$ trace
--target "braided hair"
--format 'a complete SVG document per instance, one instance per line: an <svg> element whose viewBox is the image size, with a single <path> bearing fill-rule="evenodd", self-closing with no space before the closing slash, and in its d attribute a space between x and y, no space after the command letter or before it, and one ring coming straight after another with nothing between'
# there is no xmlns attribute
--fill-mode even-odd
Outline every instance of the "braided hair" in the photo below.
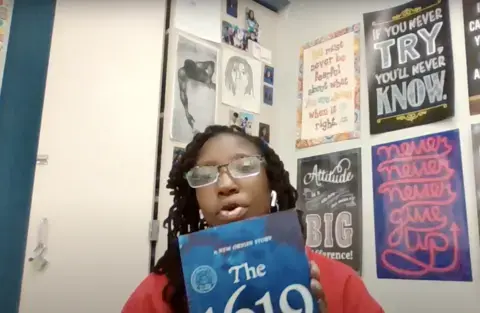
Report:
<svg viewBox="0 0 480 313"><path fill-rule="evenodd" d="M162 292L162 297L171 307L173 312L179 313L188 312L188 305L183 277L178 240L178 236L205 229L206 225L200 216L200 209L196 199L195 190L189 186L184 176L189 170L195 166L198 155L203 145L210 139L220 134L230 134L244 138L256 146L266 161L265 167L270 189L276 191L279 210L286 210L294 208L297 200L297 193L295 189L290 183L289 174L285 169L283 163L273 149L266 144L260 138L247 134L238 126L227 126L213 125L206 128L203 133L197 133L187 146L183 154L171 169L166 187L171 190L174 200L167 217L162 225L168 230L166 251L154 267L153 273L164 275L168 278L168 283Z"/></svg>

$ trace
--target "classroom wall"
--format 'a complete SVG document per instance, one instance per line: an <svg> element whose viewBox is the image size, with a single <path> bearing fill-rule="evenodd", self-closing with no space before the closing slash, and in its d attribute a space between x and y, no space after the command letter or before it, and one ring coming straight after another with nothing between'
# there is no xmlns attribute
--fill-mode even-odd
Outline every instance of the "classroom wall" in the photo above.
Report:
<svg viewBox="0 0 480 313"><path fill-rule="evenodd" d="M29 232L29 237L35 238L38 223L42 217L49 217L51 224L49 258L54 266L44 275L37 274L26 263L21 312L67 312L73 307L80 312L118 312L129 294L148 272L148 247L147 234L153 201L156 137L160 96L164 26L164 1L148 3L117 2L114 9L105 2L83 2L75 0L58 0L40 139L39 154L49 154L49 166L37 168ZM479 258L479 246L470 129L470 123L480 122L480 116L471 117L468 112L466 84L461 78L466 76L461 2L451 1L452 26L456 82L456 115L452 120L371 137L369 133L367 114L362 114L362 139L323 145L295 151L298 57L300 46L313 39L362 20L362 13L404 3L398 0L358 2L346 0L339 12L338 1L296 1L280 16L248 0L239 0L239 19L222 14L225 20L238 25L243 24L245 5L254 9L262 30L261 44L273 52L275 75L274 103L272 107L264 105L258 121L270 124L272 145L284 161L295 185L298 158L362 146L363 198L363 278L369 289L389 313L405 312L422 313L434 307L438 313L452 312L473 313L480 307ZM460 127L474 283L446 283L376 279L374 246L370 147L375 144ZM172 161L173 147L186 145L170 141L170 122L172 102L167 100L164 112L161 167L159 221L164 219L173 200L165 186ZM167 99L171 99L174 81L174 57L168 59ZM362 56L362 112L367 112L365 61ZM162 255L166 247L166 231L161 228L156 258ZM219 104L217 123L227 123L229 107ZM27 257L31 254L36 242L29 239L27 246ZM174 56L174 47L170 46L170 56Z"/></svg>
<svg viewBox="0 0 480 313"><path fill-rule="evenodd" d="M480 115L470 116L469 112L465 60L462 2L451 0L452 42L456 83L455 95L456 111L453 119L429 125L411 128L374 136L369 136L368 100L365 55L361 57L361 139L321 145L301 150L295 150L296 123L295 116L297 101L297 82L300 47L305 43L332 32L363 21L362 13L379 10L406 2L402 0L343 1L339 9L339 2L330 0L320 1L307 1L297 0L283 13L278 25L277 37L276 60L282 60L276 67L275 105L282 108L275 111L277 123L272 125L272 141L290 173L292 183L296 184L297 159L305 157L358 147L362 147L363 231L363 278L370 291L384 307L386 313L401 313L405 312L418 313L428 312L432 309L438 313L449 313L454 312L471 313L478 312L480 305L479 241L470 124L480 122ZM372 182L371 153L372 145L445 130L460 128L462 158L473 276L473 283L400 280L378 280L376 276Z"/></svg>
<svg viewBox="0 0 480 313"><path fill-rule="evenodd" d="M172 204L173 198L169 193L170 191L165 188L172 163L174 147L185 147L186 144L173 141L170 138L171 119L173 106L173 96L177 85L175 80L176 64L176 50L175 39L177 34L181 34L212 47L219 48L219 59L221 62L221 47L230 48L241 54L250 55L247 53L224 44L217 44L200 40L181 32L176 29L169 29L169 35L173 40L173 44L169 44L169 56L168 60L166 96L164 115L162 146L159 200L159 211L158 220L163 221L168 214L168 210ZM256 18L260 26L261 32L260 44L273 52L273 66L275 66L277 58L277 24L279 15L256 3L251 0L238 0L238 17L235 18L226 14L226 1L222 1L222 20L245 28L245 12L247 7L254 10ZM271 106L262 104L260 114L256 115L257 120L253 127L254 134L258 135L258 122L262 122L270 125L275 125L275 110L279 110L279 106ZM216 115L216 124L227 124L231 107L221 103L221 92L218 92L218 103ZM162 256L166 248L166 230L161 228L158 242L156 250L156 259ZM175 23L174 18L172 14L171 26Z"/></svg>

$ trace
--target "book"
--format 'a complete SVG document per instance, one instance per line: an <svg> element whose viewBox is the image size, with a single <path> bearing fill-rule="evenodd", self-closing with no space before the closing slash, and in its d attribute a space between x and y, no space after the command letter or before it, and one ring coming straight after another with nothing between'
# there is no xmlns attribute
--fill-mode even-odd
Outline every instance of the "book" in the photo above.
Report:
<svg viewBox="0 0 480 313"><path fill-rule="evenodd" d="M303 237L297 212L292 210L275 213L260 217L211 228L179 237L179 245L183 272L190 313L278 313L296 312L309 313L319 313L318 305L310 290L310 270L305 251L305 242Z"/></svg>

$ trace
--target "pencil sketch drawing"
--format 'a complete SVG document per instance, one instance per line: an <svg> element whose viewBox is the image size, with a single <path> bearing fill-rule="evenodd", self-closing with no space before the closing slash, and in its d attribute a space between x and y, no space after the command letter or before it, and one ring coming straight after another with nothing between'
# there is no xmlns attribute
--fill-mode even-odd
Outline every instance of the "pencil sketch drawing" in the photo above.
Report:
<svg viewBox="0 0 480 313"><path fill-rule="evenodd" d="M238 93L242 93L245 95L250 95L254 98L253 91L253 74L252 69L250 65L245 59L238 56L232 56L228 61L225 71L225 86L234 96Z"/></svg>
<svg viewBox="0 0 480 313"><path fill-rule="evenodd" d="M261 87L263 78L261 71L261 63L254 59L235 53L233 50L225 48L223 51L222 64L223 69L222 72L224 76L222 80L222 102L231 106L255 113L260 113L260 105L262 101Z"/></svg>
<svg viewBox="0 0 480 313"><path fill-rule="evenodd" d="M176 141L186 143L190 142L196 132L202 132L208 125L214 124L217 99L216 81L217 77L217 50L206 46L198 42L179 35L177 47L177 68L171 131L171 138Z"/></svg>
<svg viewBox="0 0 480 313"><path fill-rule="evenodd" d="M204 84L208 87L214 90L216 89L216 85L212 80L215 68L215 62L211 61L196 62L190 59L186 59L184 62L184 66L178 70L178 76L177 76L180 95L180 99L184 108L186 117L189 125L193 130L195 120L189 112L188 107L188 102L187 87L189 80L193 80Z"/></svg>

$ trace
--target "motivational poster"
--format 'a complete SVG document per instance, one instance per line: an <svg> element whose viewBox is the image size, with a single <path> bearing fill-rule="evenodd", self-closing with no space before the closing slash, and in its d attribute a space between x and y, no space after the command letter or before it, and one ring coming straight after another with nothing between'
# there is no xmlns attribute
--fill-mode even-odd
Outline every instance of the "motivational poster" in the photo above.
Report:
<svg viewBox="0 0 480 313"><path fill-rule="evenodd" d="M299 312L320 313L317 302L310 291L310 270L305 249L304 238L301 230L299 212L295 210L287 210L260 217L211 228L179 237L179 245L186 292L188 298L189 312L214 313L254 312Z"/></svg>
<svg viewBox="0 0 480 313"><path fill-rule="evenodd" d="M379 145L372 147L372 158L375 230L377 269L378 278L420 280L458 281L472 281L470 253L460 146L458 129Z"/></svg>
<svg viewBox="0 0 480 313"><path fill-rule="evenodd" d="M299 196L297 207L304 211L307 237L306 244L316 252L349 265L356 271L360 273L362 256L362 218L361 163L361 149L354 149L300 159L298 160L297 185Z"/></svg>
<svg viewBox="0 0 480 313"><path fill-rule="evenodd" d="M297 130L296 147L300 149L325 143L356 138L360 137L360 40L359 35L360 25L356 24L308 43L301 48L300 54L299 79L298 83Z"/></svg>
<svg viewBox="0 0 480 313"><path fill-rule="evenodd" d="M473 156L474 168L476 189L477 209L477 218L479 222L479 227L480 225L480 122L479 124L475 124L471 126L472 134Z"/></svg>
<svg viewBox="0 0 480 313"><path fill-rule="evenodd" d="M467 67L469 100L470 112L473 116L480 113L480 56L479 52L480 48L480 1L472 0L463 0L464 27L465 33L466 55Z"/></svg>
<svg viewBox="0 0 480 313"><path fill-rule="evenodd" d="M431 123L454 116L454 80L448 0L416 0L400 6L385 10L364 14L370 120L370 129L372 135L420 125Z"/></svg>

